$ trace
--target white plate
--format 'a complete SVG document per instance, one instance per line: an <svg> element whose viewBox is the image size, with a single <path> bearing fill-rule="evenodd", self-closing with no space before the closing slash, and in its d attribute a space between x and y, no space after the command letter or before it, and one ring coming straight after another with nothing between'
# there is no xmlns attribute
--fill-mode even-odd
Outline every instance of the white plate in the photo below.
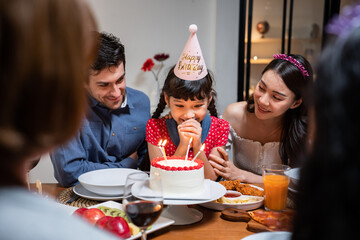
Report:
<svg viewBox="0 0 360 240"><path fill-rule="evenodd" d="M210 180L205 180L204 182L204 186L203 190L200 191L195 193L190 194L180 193L176 194L172 193L168 193L164 192L162 197L166 200L185 200L198 201L196 200L206 201L211 198L211 195ZM136 197L143 198L153 195L152 191L149 187L143 186L140 190L140 185L139 183L135 183L132 187L132 192Z"/></svg>
<svg viewBox="0 0 360 240"><path fill-rule="evenodd" d="M148 232L146 233L151 233L160 229L164 228L173 224L174 222L175 221L161 216L160 216L157 221L153 224L151 229L146 231ZM89 208L96 208L99 206L106 206L106 207L122 209L122 204L112 201L109 201L88 207ZM129 238L127 238L127 240L131 240L136 239L141 237L141 236L140 232L138 235L133 236ZM77 209L76 207L75 211ZM72 213L74 211L70 212ZM73 210L75 209L71 209Z"/></svg>
<svg viewBox="0 0 360 240"><path fill-rule="evenodd" d="M141 172L142 171L134 169L126 168L110 168L106 169L100 169L84 173L79 176L78 179L81 185L89 191L101 196L118 196L123 194L124 188L126 181L128 175L132 173Z"/></svg>
<svg viewBox="0 0 360 240"><path fill-rule="evenodd" d="M112 196L102 196L89 191L82 186L81 184L77 184L75 187L74 185L73 192L76 194L82 197L93 200L101 201L118 200L122 200L123 196L124 195Z"/></svg>
<svg viewBox="0 0 360 240"><path fill-rule="evenodd" d="M235 204L227 203L218 203L213 201L205 203L199 204L202 206L211 209L220 211L225 209L228 208L234 208L246 210L252 210L258 208L262 206L264 202L264 198L263 197L259 197L260 199L259 201L248 203ZM256 188L260 190L264 190L263 189L257 186L251 185L249 185ZM242 198L249 197L248 195L242 195L242 196L238 198ZM215 200L218 198L214 199Z"/></svg>
<svg viewBox="0 0 360 240"><path fill-rule="evenodd" d="M265 232L253 234L246 237L241 240L274 240L272 239L281 240L290 240L291 238L291 232L279 231L275 232Z"/></svg>
<svg viewBox="0 0 360 240"><path fill-rule="evenodd" d="M215 200L223 196L226 192L226 188L222 185L220 183L205 179L205 181L207 181L210 186L208 190L209 192L210 190L210 195L206 192L203 194L210 197L206 199L164 199L164 204L167 205L189 205L205 203L211 201Z"/></svg>

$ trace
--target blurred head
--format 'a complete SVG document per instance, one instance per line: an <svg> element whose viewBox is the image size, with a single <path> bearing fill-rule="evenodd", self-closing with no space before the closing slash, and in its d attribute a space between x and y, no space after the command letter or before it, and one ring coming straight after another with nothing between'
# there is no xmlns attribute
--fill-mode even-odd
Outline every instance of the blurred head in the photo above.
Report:
<svg viewBox="0 0 360 240"><path fill-rule="evenodd" d="M25 160L44 153L50 150L57 145L65 143L76 133L81 123L86 107L86 100L83 87L88 75L88 67L94 58L97 41L91 37L91 31L96 30L95 20L87 4L81 0L39 0L35 1L21 0L0 0L0 124L0 158L2 166L0 172L0 184L23 184L22 175L18 173Z"/></svg>
<svg viewBox="0 0 360 240"><path fill-rule="evenodd" d="M326 150L326 154L328 154L333 165L337 164L342 165L353 165L353 170L360 171L358 157L360 156L358 148L360 140L360 134L359 119L357 109L360 104L360 96L358 92L360 88L360 57L358 49L360 45L360 27L356 27L346 39L340 39L325 48L321 57L317 73L317 79L314 85L314 97L315 119L316 119L315 128L314 151L318 154L325 155L325 152L320 152L320 149ZM318 161L326 161L323 158ZM357 179L360 184L360 178Z"/></svg>
<svg viewBox="0 0 360 240"><path fill-rule="evenodd" d="M157 109L153 115L153 118L159 118L166 105L170 108L171 114L175 121L179 124L184 121L190 119L197 119L199 122L203 120L208 110L212 116L217 116L217 112L215 106L216 93L212 86L213 86L213 81L212 77L209 73L202 79L193 81L183 80L177 77L174 73L174 67L169 72L164 84Z"/></svg>
<svg viewBox="0 0 360 240"><path fill-rule="evenodd" d="M296 214L293 235L293 239L329 239L350 238L357 233L358 215L347 209L356 209L357 203L353 200L358 198L358 192L353 189L360 189L360 153L359 149L360 137L359 119L357 110L360 104L360 97L359 93L360 85L360 56L359 52L360 40L360 30L359 23L360 9L358 4L342 11L346 14L334 21L334 26L339 37L333 41L328 42L322 53L317 70L317 75L313 91L315 119L315 130L314 141L311 154L301 172L299 192L303 193L298 195ZM347 204L332 213L327 210L340 203L332 194L334 189L341 189L341 202ZM327 198L322 204L316 204L313 199ZM325 213L320 215L313 215L314 211ZM348 10L356 10L356 14ZM346 26L345 33L341 30ZM316 223L322 222L321 227Z"/></svg>
<svg viewBox="0 0 360 240"><path fill-rule="evenodd" d="M125 53L124 46L119 39L111 34L103 33L94 33L100 40L100 44L96 61L91 66L89 80L86 85L86 88L89 94L102 104L110 109L118 109L123 102L126 93L125 90L126 86L125 75Z"/></svg>

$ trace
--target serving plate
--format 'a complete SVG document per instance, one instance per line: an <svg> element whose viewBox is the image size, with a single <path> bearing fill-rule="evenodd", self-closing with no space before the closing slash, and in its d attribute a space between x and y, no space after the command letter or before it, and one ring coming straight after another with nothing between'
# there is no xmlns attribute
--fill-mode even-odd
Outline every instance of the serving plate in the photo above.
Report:
<svg viewBox="0 0 360 240"><path fill-rule="evenodd" d="M257 197L255 198L259 198L259 200L254 202L246 203L237 203L239 204L233 203L220 203L213 201L200 204L202 206L211 209L221 211L227 208L234 208L246 210L252 210L258 208L262 206L264 202L264 197ZM256 196L242 195L239 197L235 199L243 199L251 197L254 197ZM251 185L249 185L256 188L260 190L262 190L264 189L257 186ZM230 191L227 192L235 192L230 190Z"/></svg>
<svg viewBox="0 0 360 240"><path fill-rule="evenodd" d="M174 220L173 220L160 216L156 222L152 225L151 229L150 229L146 231L148 234L153 232L171 225L174 223ZM122 209L122 204L112 201L108 201L104 202L87 208L96 208L100 206L104 206L112 208ZM127 240L131 240L136 239L141 237L141 235L140 233L136 235L126 239ZM68 211L71 215L77 208L66 206L69 207L68 210Z"/></svg>
<svg viewBox="0 0 360 240"><path fill-rule="evenodd" d="M101 201L120 200L124 199L123 198L123 194L116 196L102 196L89 191L83 186L79 183L80 184L75 185L73 189L73 192L77 195L82 197L85 198L93 200Z"/></svg>

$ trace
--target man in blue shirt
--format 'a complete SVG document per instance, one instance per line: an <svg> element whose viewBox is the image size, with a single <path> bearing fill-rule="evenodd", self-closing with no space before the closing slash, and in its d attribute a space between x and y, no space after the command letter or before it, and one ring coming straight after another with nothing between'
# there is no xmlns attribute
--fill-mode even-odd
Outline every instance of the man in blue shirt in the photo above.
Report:
<svg viewBox="0 0 360 240"><path fill-rule="evenodd" d="M127 87L125 81L125 55L124 48L119 39L110 34L102 33L95 33L100 39L99 51L96 62L91 66L89 77L85 86L88 93L89 101L89 110L81 128L76 137L67 144L58 148L50 155L54 168L54 175L58 182L63 186L68 187L76 184L80 175L86 172L98 169L111 168L137 168L145 154L147 154L145 139L146 122L150 117L150 105L149 98L143 93L137 90Z"/></svg>

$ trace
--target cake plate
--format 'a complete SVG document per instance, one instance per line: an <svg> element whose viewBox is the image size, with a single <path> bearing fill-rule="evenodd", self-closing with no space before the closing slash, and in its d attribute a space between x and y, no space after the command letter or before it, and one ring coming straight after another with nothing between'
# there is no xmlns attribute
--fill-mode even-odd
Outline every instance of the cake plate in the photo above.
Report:
<svg viewBox="0 0 360 240"><path fill-rule="evenodd" d="M203 217L203 213L198 210L193 208L189 208L188 205L200 204L212 201L217 199L223 196L227 192L224 186L217 182L212 181L207 179L204 181L208 181L210 186L207 191L211 191L210 192L210 198L204 199L192 199L188 198L184 199L164 199L164 205L168 205L164 209L161 215L166 218L171 219L175 221L174 225L187 225L195 223L201 221ZM206 195L209 195L207 192Z"/></svg>

